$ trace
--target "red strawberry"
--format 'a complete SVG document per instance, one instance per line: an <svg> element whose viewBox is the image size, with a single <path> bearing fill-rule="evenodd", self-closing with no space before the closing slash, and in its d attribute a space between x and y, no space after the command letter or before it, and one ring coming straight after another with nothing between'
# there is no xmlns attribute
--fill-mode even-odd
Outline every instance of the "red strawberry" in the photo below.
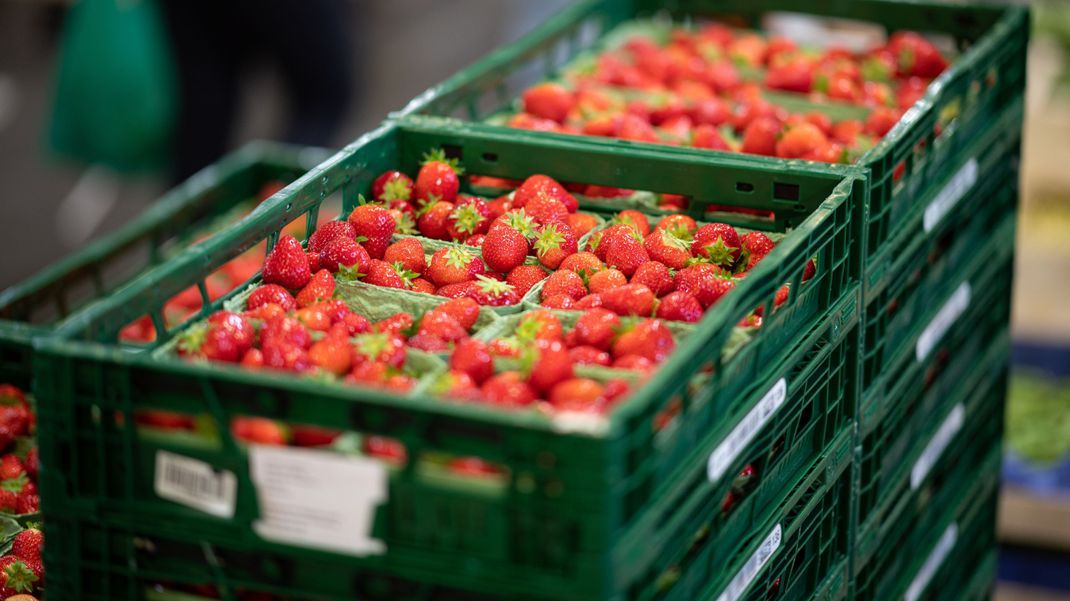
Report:
<svg viewBox="0 0 1070 601"><path fill-rule="evenodd" d="M584 378L570 378L557 383L549 393L548 400L555 409L563 411L586 412L600 413L605 410L606 404L603 386L595 380Z"/></svg>
<svg viewBox="0 0 1070 601"><path fill-rule="evenodd" d="M364 282L378 286L403 289L408 287L408 282L416 277L416 274L405 269L403 265L397 264L392 264L382 261L373 259L369 262L367 275L363 279Z"/></svg>
<svg viewBox="0 0 1070 601"><path fill-rule="evenodd" d="M506 273L523 264L529 250L528 241L522 233L512 227L504 226L492 227L485 237L481 249L483 258L489 268L493 271Z"/></svg>
<svg viewBox="0 0 1070 601"><path fill-rule="evenodd" d="M309 357L313 364L319 367L326 372L339 376L343 375L350 369L352 360L352 352L348 337L333 337L328 335L312 345L309 351Z"/></svg>
<svg viewBox="0 0 1070 601"><path fill-rule="evenodd" d="M625 238L634 238L634 230L622 224L615 224L591 235L587 242L587 246L589 251L594 253L599 260L605 261L609 249L613 246L618 239Z"/></svg>
<svg viewBox="0 0 1070 601"><path fill-rule="evenodd" d="M612 240L605 258L607 266L618 268L626 277L631 277L639 266L650 259L641 238L636 234L632 235L620 236Z"/></svg>
<svg viewBox="0 0 1070 601"><path fill-rule="evenodd" d="M588 346L601 350L608 350L621 323L619 316L610 310L602 308L594 308L586 312L579 318L570 334L575 340L577 345Z"/></svg>
<svg viewBox="0 0 1070 601"><path fill-rule="evenodd" d="M804 270L801 282L806 282L812 278L816 272L816 265L813 259L809 259L804 268Z"/></svg>
<svg viewBox="0 0 1070 601"><path fill-rule="evenodd" d="M361 242L372 258L381 259L390 243L397 226L396 221L389 211L378 205L367 204L355 207L347 219L352 224L357 235L357 241Z"/></svg>
<svg viewBox="0 0 1070 601"><path fill-rule="evenodd" d="M613 268L609 268L596 272L589 276L587 282L588 288L591 293L599 293L620 286L627 284L628 280L622 272Z"/></svg>
<svg viewBox="0 0 1070 601"><path fill-rule="evenodd" d="M482 275L478 275L473 289L469 292L469 296L481 305L490 306L505 306L518 304L520 298L513 287L507 283Z"/></svg>
<svg viewBox="0 0 1070 601"><path fill-rule="evenodd" d="M571 228L566 223L552 223L542 227L537 234L533 248L540 263L550 269L557 269L564 259L577 251L577 239Z"/></svg>
<svg viewBox="0 0 1070 601"><path fill-rule="evenodd" d="M562 294L576 300L587 294L587 289L583 282L582 278L574 272L565 270L559 270L551 274L546 280L543 286L542 293L542 298L547 299L556 295Z"/></svg>
<svg viewBox="0 0 1070 601"><path fill-rule="evenodd" d="M0 512L13 514L17 513L18 497L18 493L13 490L9 490L5 488L0 488Z"/></svg>
<svg viewBox="0 0 1070 601"><path fill-rule="evenodd" d="M435 310L449 315L455 319L467 332L477 323L480 312L479 305L470 298L459 298L446 301L440 304Z"/></svg>
<svg viewBox="0 0 1070 601"><path fill-rule="evenodd" d="M708 259L713 263L724 266L730 266L739 258L741 245L739 235L732 226L722 223L714 223L702 226L695 233L691 249L694 254Z"/></svg>
<svg viewBox="0 0 1070 601"><path fill-rule="evenodd" d="M42 549L44 542L44 537L42 531L36 528L31 527L16 534L13 540L10 554L19 558L27 560L40 560L42 555Z"/></svg>
<svg viewBox="0 0 1070 601"><path fill-rule="evenodd" d="M331 241L322 251L320 261L321 266L332 273L341 271L347 277L355 279L366 272L371 258L367 250L353 239L344 238Z"/></svg>
<svg viewBox="0 0 1070 601"><path fill-rule="evenodd" d="M509 212L514 208L513 201L507 196L503 196L487 202L490 215L493 221Z"/></svg>
<svg viewBox="0 0 1070 601"><path fill-rule="evenodd" d="M331 445L344 433L340 430L320 427L318 426L294 424L290 426L291 430L291 442L294 446L305 447L326 447Z"/></svg>
<svg viewBox="0 0 1070 601"><path fill-rule="evenodd" d="M527 342L535 340L563 340L561 321L552 312L539 309L524 314L516 328L515 335L518 340Z"/></svg>
<svg viewBox="0 0 1070 601"><path fill-rule="evenodd" d="M627 284L602 293L602 306L620 315L629 315L648 316L653 313L655 297L652 291L644 285L638 284Z"/></svg>
<svg viewBox="0 0 1070 601"><path fill-rule="evenodd" d="M471 280L484 273L484 264L479 258L460 247L439 248L433 255L425 275L437 286L442 286L459 283Z"/></svg>
<svg viewBox="0 0 1070 601"><path fill-rule="evenodd" d="M898 110L889 107L877 106L870 114L867 118L864 125L864 132L869 135L877 137L884 137L895 125L901 116Z"/></svg>
<svg viewBox="0 0 1070 601"><path fill-rule="evenodd" d="M468 297L475 291L475 281L471 280L455 284L451 284L438 288L435 292L436 295L452 299Z"/></svg>
<svg viewBox="0 0 1070 601"><path fill-rule="evenodd" d="M297 346L280 343L263 343L262 348L263 359L261 365L274 369L303 373L312 369L313 365L305 349Z"/></svg>
<svg viewBox="0 0 1070 601"><path fill-rule="evenodd" d="M422 332L418 332L407 340L407 345L412 348L431 353L445 352L449 350L449 343L440 337Z"/></svg>
<svg viewBox="0 0 1070 601"><path fill-rule="evenodd" d="M602 296L598 293L593 293L585 296L575 302L572 308L576 310L583 310L601 307L602 305Z"/></svg>
<svg viewBox="0 0 1070 601"><path fill-rule="evenodd" d="M514 288L518 297L523 298L532 287L547 277L548 273L542 268L536 265L520 265L511 270L507 276L506 282Z"/></svg>
<svg viewBox="0 0 1070 601"><path fill-rule="evenodd" d="M263 352L259 349L253 348L246 352L246 353L242 358L240 364L242 368L253 370L258 369L264 366L264 359ZM192 425L188 428L192 430Z"/></svg>
<svg viewBox="0 0 1070 601"><path fill-rule="evenodd" d="M523 109L528 114L560 123L564 121L569 112L575 104L573 93L557 83L547 82L535 85L524 91L521 98Z"/></svg>
<svg viewBox="0 0 1070 601"><path fill-rule="evenodd" d="M458 194L460 182L459 177L463 172L456 159L447 159L444 150L438 149L425 155L423 163L417 175L414 188L417 199L427 201L434 199L452 203Z"/></svg>
<svg viewBox="0 0 1070 601"><path fill-rule="evenodd" d="M746 127L744 132L741 150L742 153L770 156L776 156L776 142L781 130L780 122L768 117L760 117L750 122Z"/></svg>
<svg viewBox="0 0 1070 601"><path fill-rule="evenodd" d="M675 286L674 278L668 267L657 261L649 261L640 265L629 281L634 284L641 284L647 286L656 296L660 297L665 295L674 290Z"/></svg>
<svg viewBox="0 0 1070 601"><path fill-rule="evenodd" d="M577 346L570 349L569 353L570 359L574 364L581 365L594 365L609 366L611 363L610 355L606 352L591 346Z"/></svg>
<svg viewBox="0 0 1070 601"><path fill-rule="evenodd" d="M454 209L454 205L448 202L440 201L426 203L418 213L417 228L422 235L429 238L441 240L449 240L450 236L447 225L450 216Z"/></svg>
<svg viewBox="0 0 1070 601"><path fill-rule="evenodd" d="M321 269L321 253L317 252L307 252L306 256L310 273L315 273Z"/></svg>
<svg viewBox="0 0 1070 601"><path fill-rule="evenodd" d="M265 322L261 328L260 333L261 348L274 343L295 346L302 348L308 348L311 344L311 337L306 329L297 319L286 316L278 316Z"/></svg>
<svg viewBox="0 0 1070 601"><path fill-rule="evenodd" d="M632 354L624 355L614 360L612 367L618 369L631 370L643 372L649 372L654 368L655 364L648 358Z"/></svg>
<svg viewBox="0 0 1070 601"><path fill-rule="evenodd" d="M554 309L565 310L573 308L576 301L573 298L566 294L556 294L548 296L544 296L540 304L544 307Z"/></svg>
<svg viewBox="0 0 1070 601"><path fill-rule="evenodd" d="M662 298L657 307L656 316L663 319L687 322L700 322L704 310L698 300L688 292L674 291Z"/></svg>
<svg viewBox="0 0 1070 601"><path fill-rule="evenodd" d="M295 317L307 328L312 331L321 332L327 331L331 326L331 319L329 314L323 305L317 303L313 305L300 309L295 313Z"/></svg>
<svg viewBox="0 0 1070 601"><path fill-rule="evenodd" d="M209 317L207 323L190 328L183 336L179 344L180 351L185 354L198 355L210 360L237 363L252 346L255 338L255 331L251 323L239 314L227 311L218 311Z"/></svg>
<svg viewBox="0 0 1070 601"><path fill-rule="evenodd" d="M411 199L414 188L414 184L411 178L407 175L399 171L386 171L378 176L373 182L371 190L373 197L377 200L399 200L406 201Z"/></svg>
<svg viewBox="0 0 1070 601"><path fill-rule="evenodd" d="M491 404L509 407L521 407L534 403L538 397L519 372L508 371L496 375L488 379L482 386L481 390L485 399Z"/></svg>
<svg viewBox="0 0 1070 601"><path fill-rule="evenodd" d="M552 223L564 223L568 217L568 209L563 203L556 199L543 194L539 194L532 198L524 205L523 209L527 215L531 217L536 223L544 225Z"/></svg>
<svg viewBox="0 0 1070 601"><path fill-rule="evenodd" d="M645 238L644 247L652 260L660 262L673 269L682 269L692 257L690 250L691 244L688 238L683 238L674 233L674 229L661 229L659 223L659 228L652 232Z"/></svg>
<svg viewBox="0 0 1070 601"><path fill-rule="evenodd" d="M436 337L448 343L458 341L468 337L467 328L463 327L460 323L449 314L436 309L425 314L420 321L418 333Z"/></svg>
<svg viewBox="0 0 1070 601"><path fill-rule="evenodd" d="M529 177L517 188L513 196L512 207L522 208L531 200L539 195L555 199L563 204L569 213L574 213L578 208L578 203L574 196L555 180L545 175L537 174Z"/></svg>
<svg viewBox="0 0 1070 601"><path fill-rule="evenodd" d="M465 240L473 235L486 233L491 222L490 211L485 202L475 197L466 196L461 197L447 219L446 224L447 233L453 240Z"/></svg>
<svg viewBox="0 0 1070 601"><path fill-rule="evenodd" d="M776 150L777 156L783 158L804 158L817 150L828 146L829 142L824 133L815 124L804 122L789 126L777 141Z"/></svg>
<svg viewBox="0 0 1070 601"><path fill-rule="evenodd" d="M482 394L475 381L464 371L451 370L438 378L431 387L431 393L437 396L442 396L460 400L477 401L482 399Z"/></svg>
<svg viewBox="0 0 1070 601"><path fill-rule="evenodd" d="M328 300L332 298L335 290L335 281L330 271L323 269L313 275L310 281L297 295L296 299L298 307L307 307L324 300Z"/></svg>
<svg viewBox="0 0 1070 601"><path fill-rule="evenodd" d="M566 222L573 230L578 239L582 237L599 225L599 221L595 216L588 213L570 213Z"/></svg>
<svg viewBox="0 0 1070 601"><path fill-rule="evenodd" d="M31 593L40 586L40 579L34 572L29 562L13 555L8 555L0 558L0 597L6 599L24 593Z"/></svg>
<svg viewBox="0 0 1070 601"><path fill-rule="evenodd" d="M748 256L747 269L751 268L775 247L775 243L766 235L760 232L749 232L740 237L740 242L744 251Z"/></svg>
<svg viewBox="0 0 1070 601"><path fill-rule="evenodd" d="M413 316L406 312L399 312L376 323L374 329L375 332L399 335L404 331L411 329L414 323Z"/></svg>
<svg viewBox="0 0 1070 601"><path fill-rule="evenodd" d="M577 272L584 271L588 273L593 273L605 268L604 263L594 253L588 252L578 252L565 258L558 267L559 270L565 270Z"/></svg>
<svg viewBox="0 0 1070 601"><path fill-rule="evenodd" d="M308 238L308 250L311 252L322 252L329 242L339 239L355 240L357 234L352 224L347 221L328 221L318 227L316 231Z"/></svg>
<svg viewBox="0 0 1070 601"><path fill-rule="evenodd" d="M9 453L0 458L0 479L10 479L15 478L26 473L25 467L20 459L15 455Z"/></svg>
<svg viewBox="0 0 1070 601"><path fill-rule="evenodd" d="M458 343L450 357L450 368L468 374L477 384L481 384L492 376L494 367L490 351L485 342L472 338L468 338Z"/></svg>
<svg viewBox="0 0 1070 601"><path fill-rule="evenodd" d="M391 463L405 463L407 456L406 450L403 444L396 440L379 436L369 436L364 438L363 445L363 451L366 455L387 461Z"/></svg>
<svg viewBox="0 0 1070 601"><path fill-rule="evenodd" d="M535 390L545 394L556 384L561 381L572 377L573 369L568 350L562 342L557 340L536 340L535 345L526 349L522 354L522 358L528 365L529 383Z"/></svg>
<svg viewBox="0 0 1070 601"><path fill-rule="evenodd" d="M656 364L664 360L675 349L675 342L670 330L662 321L655 319L648 319L640 322L633 328L621 334L614 343L612 349L613 356L618 358L630 355L636 355L647 359Z"/></svg>
<svg viewBox="0 0 1070 601"><path fill-rule="evenodd" d="M39 469L38 451L36 445L28 451L24 464L25 470L33 481L37 480Z"/></svg>
<svg viewBox="0 0 1070 601"><path fill-rule="evenodd" d="M734 287L734 283L731 279L720 276L713 269L706 269L701 265L696 265L677 273L677 290L692 294L705 309L711 306L725 294Z"/></svg>
<svg viewBox="0 0 1070 601"><path fill-rule="evenodd" d="M638 211L633 209L628 209L620 212L616 216L615 221L629 227L643 237L649 234L651 230L649 223L645 215Z"/></svg>
<svg viewBox="0 0 1070 601"><path fill-rule="evenodd" d="M380 333L366 333L353 338L353 360L354 364L366 362L380 362L392 367L399 368L404 364L406 356L404 342L401 337L390 333L384 332Z"/></svg>
<svg viewBox="0 0 1070 601"><path fill-rule="evenodd" d="M406 270L422 275L426 268L426 259L423 247L417 239L413 238L403 238L388 246L384 253L383 261L393 264L402 264Z"/></svg>
<svg viewBox="0 0 1070 601"><path fill-rule="evenodd" d="M300 243L292 235L284 234L279 239L275 246L265 259L262 275L263 283L268 284L277 284L285 288L293 290L302 288L308 282L311 277L308 260Z"/></svg>

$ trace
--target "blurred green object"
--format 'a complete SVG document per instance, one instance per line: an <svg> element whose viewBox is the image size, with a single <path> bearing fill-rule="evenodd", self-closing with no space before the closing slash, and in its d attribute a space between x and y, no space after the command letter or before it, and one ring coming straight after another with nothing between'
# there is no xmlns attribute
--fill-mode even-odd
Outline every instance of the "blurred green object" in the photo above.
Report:
<svg viewBox="0 0 1070 601"><path fill-rule="evenodd" d="M1007 442L1013 450L1024 458L1037 463L1048 464L1057 462L1070 453L1070 381L1055 379L1026 372L1016 371L1011 379L1007 413Z"/></svg>
<svg viewBox="0 0 1070 601"><path fill-rule="evenodd" d="M123 171L134 171L158 168L166 162L176 109L174 72L164 23L154 0L80 0L69 11L65 28L48 139L50 148L59 155Z"/></svg>

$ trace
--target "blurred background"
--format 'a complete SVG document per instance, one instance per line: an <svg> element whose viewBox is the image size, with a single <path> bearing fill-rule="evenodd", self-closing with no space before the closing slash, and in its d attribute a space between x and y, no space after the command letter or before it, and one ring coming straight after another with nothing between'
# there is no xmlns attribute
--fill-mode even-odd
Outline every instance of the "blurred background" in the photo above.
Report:
<svg viewBox="0 0 1070 601"><path fill-rule="evenodd" d="M270 7L289 3L255 3L265 11L254 19L243 2L205 3L189 0L161 3L179 46L190 39L217 44L216 56L183 55L183 60L206 60L218 79L202 81L194 99L231 105L231 117L211 124L208 139L190 139L185 163L144 173L122 174L48 156L46 130L51 115L60 37L68 3L39 0L0 0L0 168L4 258L0 263L0 290L16 283L56 259L125 223L160 195L179 176L253 139L276 139L340 147L371 128L418 93L508 41L517 38L566 4L567 0L416 0L324 2L319 22L284 23L285 34L272 34ZM1020 222L1014 308L1015 373L1009 406L1005 479L1000 530L1003 547L999 599L1070 599L1070 168L1070 1L1036 2L1037 26L1030 54L1028 106L1022 169L1022 218ZM291 38L292 54L258 52L223 60L231 48L255 47L269 35ZM326 121L294 119L314 89L313 101L326 99ZM226 35L213 37L213 22L188 21L184 11L213 11ZM211 97L219 81L234 86L226 98Z"/></svg>

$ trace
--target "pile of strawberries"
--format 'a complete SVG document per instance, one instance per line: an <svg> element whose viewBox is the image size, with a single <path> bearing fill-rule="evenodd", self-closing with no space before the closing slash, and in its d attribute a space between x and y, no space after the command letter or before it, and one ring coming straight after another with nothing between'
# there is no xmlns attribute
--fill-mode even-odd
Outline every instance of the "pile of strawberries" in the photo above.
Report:
<svg viewBox="0 0 1070 601"><path fill-rule="evenodd" d="M562 82L546 82L531 87L522 94L521 111L506 122L518 128L620 138L630 140L829 162L847 162L888 132L906 110L923 95L929 83L947 68L947 61L929 40L913 32L897 32L886 43L860 55L836 48L821 52L798 48L791 40L738 30L714 23L695 30L674 29L665 45L638 34L619 47L602 53L591 63L568 71ZM870 108L867 119L835 122L818 111L794 115L767 99L766 90L807 94L814 102L836 101Z"/></svg>
<svg viewBox="0 0 1070 601"><path fill-rule="evenodd" d="M34 527L30 527L16 534L12 541L11 549L8 554L0 556L0 599L7 601L38 601L33 595L43 593L45 586L45 576L42 555L44 540L43 532Z"/></svg>
<svg viewBox="0 0 1070 601"><path fill-rule="evenodd" d="M1 384L0 389L0 459L0 512L19 515L35 513L39 511L39 498L37 493L38 457L36 444L25 450L23 459L15 452L21 441L32 441L32 435L36 425L36 418L24 393L18 388L9 384Z"/></svg>

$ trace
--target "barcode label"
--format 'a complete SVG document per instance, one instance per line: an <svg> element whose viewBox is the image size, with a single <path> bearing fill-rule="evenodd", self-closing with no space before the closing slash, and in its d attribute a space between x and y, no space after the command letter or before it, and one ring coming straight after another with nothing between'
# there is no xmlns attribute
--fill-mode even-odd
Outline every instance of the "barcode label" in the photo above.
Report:
<svg viewBox="0 0 1070 601"><path fill-rule="evenodd" d="M916 344L916 357L919 362L924 360L928 356L955 321L968 307L971 299L971 288L969 282L962 282L938 313L921 334Z"/></svg>
<svg viewBox="0 0 1070 601"><path fill-rule="evenodd" d="M965 411L964 405L960 403L955 406L926 446L922 454L916 462L911 472L911 490L917 489L921 484L956 434L960 431L964 423Z"/></svg>
<svg viewBox="0 0 1070 601"><path fill-rule="evenodd" d="M957 523L952 523L947 528L909 586L904 596L905 601L917 601L934 575L955 545L957 537Z"/></svg>
<svg viewBox="0 0 1070 601"><path fill-rule="evenodd" d="M952 178L948 183L929 204L926 208L923 217L923 226L926 233L930 232L943 218L966 194L976 183L978 179L978 163L975 158L971 158Z"/></svg>
<svg viewBox="0 0 1070 601"><path fill-rule="evenodd" d="M210 465L202 461L165 451L158 451L156 455L154 486L156 494L161 498L188 506L218 517L229 518L234 516L237 488L237 480L232 471L217 471Z"/></svg>
<svg viewBox="0 0 1070 601"><path fill-rule="evenodd" d="M712 483L719 480L746 446L751 442L773 415L784 403L787 397L787 380L781 377L754 407L729 434L726 438L711 454L708 460L707 470L708 478Z"/></svg>
<svg viewBox="0 0 1070 601"><path fill-rule="evenodd" d="M754 554L747 561L741 569L729 583L725 590L718 596L717 601L737 601L744 593L782 543L782 525L777 524Z"/></svg>

